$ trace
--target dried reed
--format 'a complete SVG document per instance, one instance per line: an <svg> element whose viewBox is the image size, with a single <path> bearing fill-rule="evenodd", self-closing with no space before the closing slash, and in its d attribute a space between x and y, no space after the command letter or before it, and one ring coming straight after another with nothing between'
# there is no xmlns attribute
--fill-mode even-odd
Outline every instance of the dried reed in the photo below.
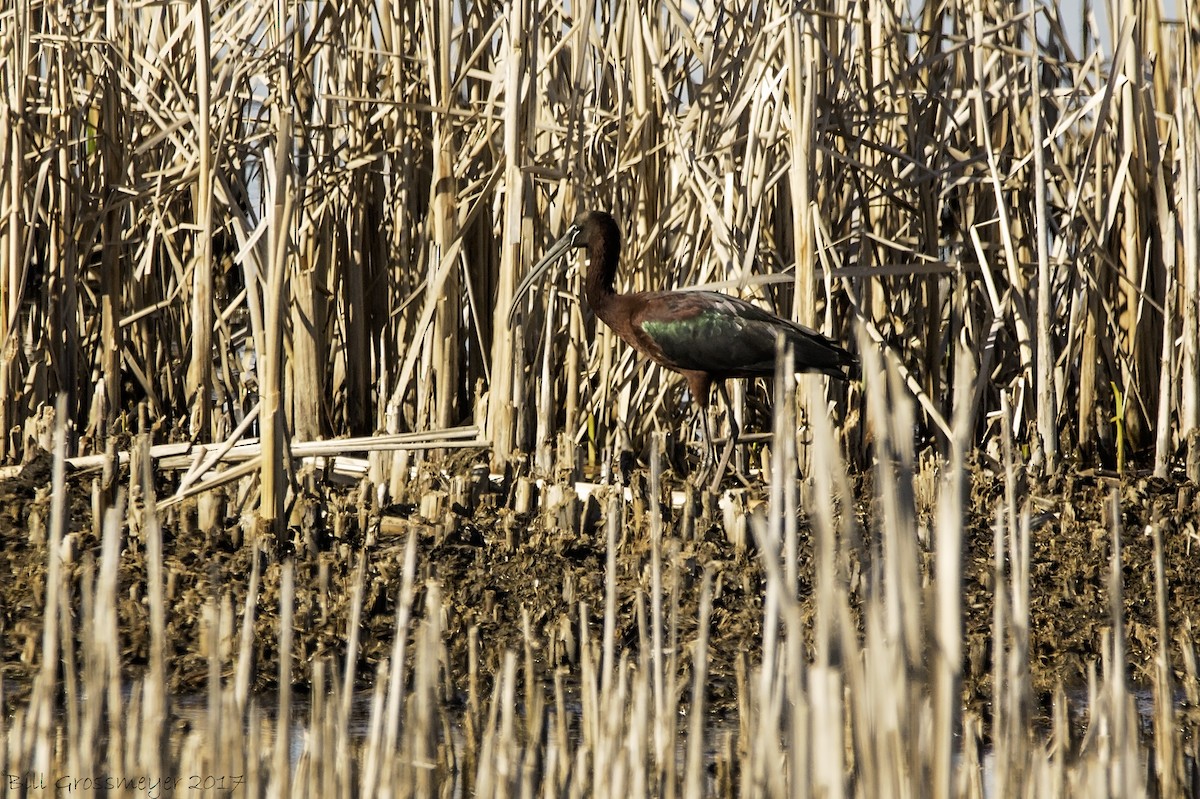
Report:
<svg viewBox="0 0 1200 799"><path fill-rule="evenodd" d="M876 17L843 2L810 13L783 2L662 9L645 17L623 5L589 17L539 0L485 7L426 0L387 13L374 7L316 12L243 0L186 14L163 7L84 8L20 4L3 12L3 149L0 307L0 426L32 436L38 410L63 391L73 421L68 454L104 453L108 438L130 431L128 408L146 401L159 428L216 443L262 398L264 515L276 519L289 476L288 439L445 428L468 416L480 420L497 462L532 443L542 472L560 432L601 452L675 425L686 402L677 379L613 349L613 337L579 306L575 289L515 332L493 322L504 317L514 280L578 207L608 206L625 220L628 288L720 283L845 339L858 315L876 344L895 354L921 407L915 421L945 448L955 360L966 357L978 375L970 441L999 452L993 414L1008 394L1018 443L1031 447L1033 467L1054 471L1061 459L1116 468L1119 447L1165 474L1182 449L1193 480L1200 465L1200 359L1197 355L1196 68L1189 28L1151 16L1115 29L1107 63L1090 28L1072 39L1056 5L930 4ZM864 462L867 437L851 432L853 462ZM5 435L0 457L20 456L24 446ZM536 429L520 420L539 407Z"/></svg>
<svg viewBox="0 0 1200 799"><path fill-rule="evenodd" d="M208 598L196 653L209 664L203 711L179 728L186 706L165 690L163 582L147 575L153 645L150 670L128 684L118 651L118 553L128 535L143 539L150 571L164 568L144 435L129 507L119 498L106 513L101 554L84 585L85 614L77 614L63 571L62 515L51 519L42 669L26 700L5 699L6 767L28 791L41 778L88 775L89 785L118 794L161 789L172 776L238 795L425 796L465 789L479 795L704 796L1046 795L1141 795L1151 786L1163 797L1194 792L1194 717L1175 713L1161 535L1156 533L1159 666L1154 672L1151 722L1141 723L1125 675L1121 500L1114 492L1109 507L1109 632L1100 668L1093 664L1083 740L1071 745L1065 694L1055 691L1050 739L1040 730L1029 669L1030 510L1016 489L1023 464L1009 422L1004 422L1004 492L995 503L995 603L991 719L985 722L963 704L960 578L965 514L968 359L960 357L953 421L957 444L932 485L933 527L916 512L916 487L929 479L909 459L913 408L893 363L871 365L888 378L868 385L868 421L878 430L877 499L885 510L867 531L856 531L845 463L827 417L814 416L812 479L799 482L787 421L799 400L777 403L775 481L790 486L762 511L727 516L725 536L749 519L765 570L762 649L746 653L733 716L722 722L706 713L715 581L711 567L689 574L687 516L664 519L659 449L652 456L649 511L629 533L635 502L611 491L603 499L607 562L600 635L585 604L569 623L574 663L549 672L541 655L554 647L523 615L524 653L498 650L474 634L470 681L459 682L446 657L440 586L429 581L416 604L420 523L408 528L391 651L377 666L365 726L353 722L354 662L367 578L362 557L351 585L350 639L339 662L318 656L304 713L294 712L292 632L300 620L292 561L282 564L276 697L246 691L252 665L245 631L254 625L257 565L245 612L237 620L227 589ZM618 550L634 545L630 536L645 535L646 593L621 596ZM792 550L811 550L815 618L801 615ZM681 639L679 591L684 580L699 581L698 627ZM632 599L637 619L637 651L619 638L613 618ZM64 508L69 494L63 479L65 424L59 424L54 506ZM810 542L790 544L801 495L813 527ZM490 700L480 695L479 659L498 664ZM853 592L862 595L860 632L848 600ZM1194 665L1184 669L1184 690L1197 693ZM866 581L852 589L852 574L860 571ZM1183 662L1195 663L1184 637ZM807 406L824 401L813 389Z"/></svg>
<svg viewBox="0 0 1200 799"><path fill-rule="evenodd" d="M496 4L430 0L394 5L17 3L0 12L0 461L21 459L53 435L52 518L28 531L47 543L38 672L24 697L0 693L3 757L14 793L32 793L44 778L117 795L188 789L253 796L488 795L808 796L966 795L1123 795L1195 793L1196 729L1173 709L1175 678L1194 706L1199 693L1190 628L1167 618L1164 577L1156 579L1159 664L1154 675L1152 756L1125 676L1121 499L1114 493L1106 530L1110 635L1089 687L1086 733L1074 745L1065 691L1054 691L1050 741L1036 725L1029 664L1031 510L1017 488L1027 475L1073 467L1140 468L1200 481L1200 232L1194 8L1179 25L1161 20L1157 4L1113 3L1109 59L1086 23L1079 55L1055 4L949 3L887 8L840 2L805 8L785 2L597 6L594 12L538 0ZM161 512L192 492L256 474L257 522L281 544L302 456L385 448L364 479L362 518L406 494L423 451L487 443L497 466L531 450L537 475L517 474L510 505L545 529L583 531L587 509L571 482L586 459L649 442L651 468L641 517L614 490L604 496L607 578L600 635L586 601L551 626L524 621L524 653L499 649L473 628L466 698L456 704L438 583L417 572L418 536L436 533L409 522L391 646L372 674L358 675L361 622L374 534L359 551L346 650L315 655L306 718L290 688L300 663L292 636L305 617L291 559L282 563L275 697L252 690L263 553L280 551L253 539L249 594L236 619L231 593L215 588L186 655L205 664L203 711L181 726L186 707L166 689L169 606ZM740 390L735 415L772 433L768 513L729 512L728 540L752 530L764 566L762 648L741 658L736 716L724 730L704 713L716 583L701 563L699 630L682 617L680 595L697 577L690 553L714 500L688 489L682 513L667 519L666 441L693 438L680 380L632 356L582 305L577 277L510 331L506 314L516 278L577 208L616 210L625 231L625 288L718 284L859 345L867 379L842 396L810 378L798 394L778 379L773 417L755 416L760 387ZM970 451L999 463L1006 494L995 503L991 719L963 706L961 573ZM103 470L92 495L100 543L71 584L66 456ZM129 681L122 659L119 607L144 599L118 570L122 550L144 547L149 669ZM615 552L639 534L649 539L638 595L620 596ZM878 512L859 529L849 473L872 467ZM153 457L186 473L176 497L156 504ZM807 547L814 563L812 619L800 613L798 562ZM365 730L351 720L357 680L372 683ZM627 601L637 616L637 651L614 632ZM930 526L916 491L930 480L937 467ZM116 490L122 450L128 450L130 490ZM552 674L537 653L566 651ZM1170 672L1172 630L1184 669ZM244 461L209 481L218 463Z"/></svg>

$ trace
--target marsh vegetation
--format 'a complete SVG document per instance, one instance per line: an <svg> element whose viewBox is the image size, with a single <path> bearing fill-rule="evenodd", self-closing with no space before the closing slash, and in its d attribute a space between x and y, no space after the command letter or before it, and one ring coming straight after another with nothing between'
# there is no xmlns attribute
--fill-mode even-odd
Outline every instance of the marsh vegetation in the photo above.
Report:
<svg viewBox="0 0 1200 799"><path fill-rule="evenodd" d="M39 779L125 796L194 788L216 795L985 795L1033 795L1193 796L1197 788L1194 618L1200 593L1191 547L1200 529L1200 157L1197 153L1195 18L1163 20L1157 3L1085 6L1078 36L1053 4L604 3L588 10L537 0L286 5L252 1L90 6L19 1L0 10L0 398L0 530L10 575L1 603L3 753L10 794L37 795ZM712 494L686 481L699 435L683 381L633 355L579 302L578 277L545 290L513 327L506 321L514 285L579 208L616 212L625 239L624 289L707 286L746 298L830 335L862 357L864 380L832 389L821 376L737 384L733 412L750 435L737 464L752 480ZM181 698L200 696L204 718L180 715ZM366 697L366 729L351 721L356 697ZM1092 15L1111 21L1101 42Z"/></svg>

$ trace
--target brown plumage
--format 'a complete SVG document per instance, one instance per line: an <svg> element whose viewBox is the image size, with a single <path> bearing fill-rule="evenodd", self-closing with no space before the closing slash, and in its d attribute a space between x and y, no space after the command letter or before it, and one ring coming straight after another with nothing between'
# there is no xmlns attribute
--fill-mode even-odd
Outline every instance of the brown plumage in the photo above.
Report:
<svg viewBox="0 0 1200 799"><path fill-rule="evenodd" d="M536 280L570 248L586 248L590 260L585 278L585 299L599 318L634 349L667 368L684 375L703 417L709 458L716 459L707 416L712 384L716 383L728 407L730 403L724 381L730 378L772 377L775 373L776 338L782 333L793 349L796 372L816 372L844 379L857 373L858 360L836 343L817 332L787 320L737 298L709 291L678 291L617 293L613 287L620 256L620 233L616 220L603 210L579 213L568 229L518 287L510 314L510 321ZM730 415L731 436L714 481L715 489L739 433Z"/></svg>

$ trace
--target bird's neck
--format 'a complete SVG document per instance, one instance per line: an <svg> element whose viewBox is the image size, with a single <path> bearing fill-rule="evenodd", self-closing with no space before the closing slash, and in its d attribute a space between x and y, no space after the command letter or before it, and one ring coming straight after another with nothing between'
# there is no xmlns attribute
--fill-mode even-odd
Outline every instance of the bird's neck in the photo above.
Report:
<svg viewBox="0 0 1200 799"><path fill-rule="evenodd" d="M607 316L617 296L614 289L614 284L619 252L610 252L602 243L598 246L593 245L590 252L589 264L585 286L585 298L595 313L607 322Z"/></svg>

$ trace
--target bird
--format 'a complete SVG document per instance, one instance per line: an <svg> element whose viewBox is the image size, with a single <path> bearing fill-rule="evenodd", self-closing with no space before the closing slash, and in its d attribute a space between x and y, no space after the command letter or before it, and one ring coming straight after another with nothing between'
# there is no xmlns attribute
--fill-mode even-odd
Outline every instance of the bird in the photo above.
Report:
<svg viewBox="0 0 1200 799"><path fill-rule="evenodd" d="M684 376L703 421L708 463L716 463L716 453L708 418L712 387L715 382L728 409L732 407L725 383L730 378L774 377L776 370L777 337L781 334L793 350L795 372L819 373L847 381L858 375L858 359L839 344L816 331L783 318L737 297L696 289L618 293L614 287L620 259L621 237L617 220L607 211L591 210L579 212L565 232L530 271L515 291L509 313L510 328L523 305L523 300L544 273L571 249L586 248L589 261L584 280L584 298L595 314L627 344L657 364ZM711 487L716 492L740 432L729 413L730 435Z"/></svg>

